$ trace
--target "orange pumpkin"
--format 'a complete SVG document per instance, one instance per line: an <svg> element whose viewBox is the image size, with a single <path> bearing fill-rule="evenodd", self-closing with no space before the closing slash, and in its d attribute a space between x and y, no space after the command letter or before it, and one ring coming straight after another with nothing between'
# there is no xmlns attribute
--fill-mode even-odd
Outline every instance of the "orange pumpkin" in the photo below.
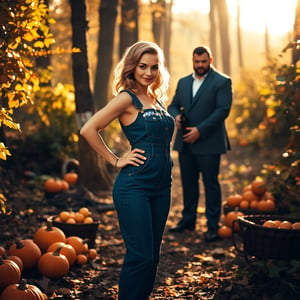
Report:
<svg viewBox="0 0 300 300"><path fill-rule="evenodd" d="M38 261L41 256L41 251L38 245L31 239L19 240L21 239L16 239L16 242L10 246L7 252L9 256L16 256L20 257L23 263L23 267L24 271L29 271L36 267Z"/></svg>
<svg viewBox="0 0 300 300"><path fill-rule="evenodd" d="M48 247L55 242L66 242L66 237L64 232L59 228L52 225L52 221L48 219L46 223L46 226L43 226L36 230L33 237L34 242L39 246L43 254L44 253L45 253Z"/></svg>
<svg viewBox="0 0 300 300"><path fill-rule="evenodd" d="M8 256L6 253L2 255L3 260L4 259L8 259L13 261L19 266L21 273L23 270L23 263L20 257L16 256Z"/></svg>
<svg viewBox="0 0 300 300"><path fill-rule="evenodd" d="M6 254L6 251L4 247L0 246L0 256L3 256L1 255Z"/></svg>
<svg viewBox="0 0 300 300"><path fill-rule="evenodd" d="M218 231L218 235L222 238L228 238L232 237L232 228L229 227L225 225L221 225L223 226L219 227Z"/></svg>
<svg viewBox="0 0 300 300"><path fill-rule="evenodd" d="M20 269L16 263L11 260L6 259L2 259L2 257L0 257L0 293L2 292L5 287L11 284L17 283L20 281L21 277L21 273ZM8 299L12 299L10 298L5 298Z"/></svg>
<svg viewBox="0 0 300 300"><path fill-rule="evenodd" d="M60 252L62 248L60 245L54 252L47 252L41 256L41 257L38 262L38 270L42 275L52 279L53 278L59 278L63 277L69 272L69 268L70 268L69 262L65 255L62 255Z"/></svg>
<svg viewBox="0 0 300 300"><path fill-rule="evenodd" d="M87 242L89 240L85 240L77 236L70 236L66 238L66 243L72 245L75 250L77 254L81 254L87 251L88 251L88 247Z"/></svg>
<svg viewBox="0 0 300 300"><path fill-rule="evenodd" d="M21 299L28 300L44 300L48 299L46 295L37 287L33 285L27 284L27 283L26 279L21 279L20 283L18 284L12 284L6 287L0 297L0 300L16 299L17 300Z"/></svg>
<svg viewBox="0 0 300 300"><path fill-rule="evenodd" d="M74 172L68 172L70 173L66 173L64 176L64 180L70 184L71 185L75 185L77 183L78 179L78 174Z"/></svg>
<svg viewBox="0 0 300 300"><path fill-rule="evenodd" d="M53 252L60 246L62 247L60 251L60 254L65 255L69 262L70 267L71 266L75 263L76 259L76 252L72 245L64 243L65 242L55 242L48 247L47 252Z"/></svg>
<svg viewBox="0 0 300 300"><path fill-rule="evenodd" d="M226 225L231 228L232 228L233 224L233 221L237 219L239 216L243 216L245 215L241 212L237 210L233 210L235 211L231 211L226 214L224 218L225 225ZM239 228L238 224L239 223L235 222L235 226L234 230L237 231Z"/></svg>

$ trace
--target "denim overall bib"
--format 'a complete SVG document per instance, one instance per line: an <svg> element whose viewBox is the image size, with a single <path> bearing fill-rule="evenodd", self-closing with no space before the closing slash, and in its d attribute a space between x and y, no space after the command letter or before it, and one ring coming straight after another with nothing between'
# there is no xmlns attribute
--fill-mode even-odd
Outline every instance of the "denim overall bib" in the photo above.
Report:
<svg viewBox="0 0 300 300"><path fill-rule="evenodd" d="M146 152L142 154L147 157L143 165L138 166L128 165L120 170L115 182L113 190L113 199L119 220L120 228L126 247L126 253L120 277L119 288L119 300L147 300L152 291L157 267L159 262L161 242L170 207L171 178L171 172L173 164L170 154L170 145L174 129L174 120L165 109L160 110L152 109L143 109L143 105L134 94L126 90L131 96L134 104L139 111L136 120L128 126L120 125L130 143L132 149L139 148Z"/></svg>

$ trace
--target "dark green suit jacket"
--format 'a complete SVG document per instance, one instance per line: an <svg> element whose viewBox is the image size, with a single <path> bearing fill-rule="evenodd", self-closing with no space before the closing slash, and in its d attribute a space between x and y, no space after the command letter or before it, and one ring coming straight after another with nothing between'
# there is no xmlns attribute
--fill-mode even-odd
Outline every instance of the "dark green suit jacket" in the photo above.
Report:
<svg viewBox="0 0 300 300"><path fill-rule="evenodd" d="M184 107L186 115L191 127L197 127L201 136L196 142L189 146L193 154L221 154L230 149L230 145L225 125L225 120L228 116L232 105L232 83L231 78L211 68L193 99L192 90L193 79L192 74L182 78L178 82L175 94L167 111L174 117L178 116L180 106ZM174 145L174 150L181 151L183 147L183 140L181 130L177 130Z"/></svg>

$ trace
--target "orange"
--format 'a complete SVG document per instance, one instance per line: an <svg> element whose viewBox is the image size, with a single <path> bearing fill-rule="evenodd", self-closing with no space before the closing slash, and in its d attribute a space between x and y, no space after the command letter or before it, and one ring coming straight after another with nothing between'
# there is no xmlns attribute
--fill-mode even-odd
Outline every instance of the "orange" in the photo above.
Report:
<svg viewBox="0 0 300 300"><path fill-rule="evenodd" d="M291 222L287 221L282 221L279 228L282 229L293 229L292 224Z"/></svg>
<svg viewBox="0 0 300 300"><path fill-rule="evenodd" d="M80 265L83 265L87 263L88 259L88 257L84 254L78 254L76 258L76 263Z"/></svg>
<svg viewBox="0 0 300 300"><path fill-rule="evenodd" d="M75 224L76 222L74 218L71 217L65 222L71 224Z"/></svg>
<svg viewBox="0 0 300 300"><path fill-rule="evenodd" d="M293 229L300 229L300 222L296 222L292 224Z"/></svg>
<svg viewBox="0 0 300 300"><path fill-rule="evenodd" d="M275 222L271 220L268 220L264 222L262 226L265 227L274 228L278 228Z"/></svg>
<svg viewBox="0 0 300 300"><path fill-rule="evenodd" d="M275 206L274 202L271 200L261 200L258 202L257 209L260 211L269 211L274 210Z"/></svg>
<svg viewBox="0 0 300 300"><path fill-rule="evenodd" d="M75 213L75 218L74 218L77 224L78 223L82 223L84 221L85 217L84 215L78 212Z"/></svg>
<svg viewBox="0 0 300 300"><path fill-rule="evenodd" d="M249 205L251 209L257 209L258 204L258 200L252 200L251 202L250 200L250 205Z"/></svg>
<svg viewBox="0 0 300 300"><path fill-rule="evenodd" d="M256 196L255 192L254 194L252 190L247 190L242 193L242 198L245 200L251 201L254 200L258 200L259 198L257 194Z"/></svg>
<svg viewBox="0 0 300 300"><path fill-rule="evenodd" d="M245 209L249 208L249 201L245 200L242 200L239 205L239 206L241 209Z"/></svg>
<svg viewBox="0 0 300 300"><path fill-rule="evenodd" d="M267 191L266 184L262 179L255 179L251 184L251 188L252 192L256 194L257 195L262 195Z"/></svg>
<svg viewBox="0 0 300 300"><path fill-rule="evenodd" d="M88 255L89 259L93 260L94 259L97 257L97 250L93 248L92 248L88 250Z"/></svg>
<svg viewBox="0 0 300 300"><path fill-rule="evenodd" d="M87 217L91 215L91 213L89 209L85 207L81 207L83 208L80 208L78 212L82 214L83 215L85 216L83 217Z"/></svg>
<svg viewBox="0 0 300 300"><path fill-rule="evenodd" d="M232 207L237 206L239 206L241 199L242 201L242 196L236 193L237 194L230 195L227 197L226 202L227 205Z"/></svg>
<svg viewBox="0 0 300 300"><path fill-rule="evenodd" d="M86 217L83 222L83 223L88 224L89 223L93 223L94 222L92 218L93 217Z"/></svg>
<svg viewBox="0 0 300 300"><path fill-rule="evenodd" d="M70 216L70 213L66 211L62 211L59 213L59 217L62 222L66 222Z"/></svg>

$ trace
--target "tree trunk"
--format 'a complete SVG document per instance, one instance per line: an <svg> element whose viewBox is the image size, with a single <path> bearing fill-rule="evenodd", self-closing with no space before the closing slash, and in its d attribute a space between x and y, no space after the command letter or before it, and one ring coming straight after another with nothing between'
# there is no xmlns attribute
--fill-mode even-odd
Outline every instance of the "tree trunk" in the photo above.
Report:
<svg viewBox="0 0 300 300"><path fill-rule="evenodd" d="M78 124L79 129L95 111L90 85L89 75L86 33L88 25L86 18L86 8L84 0L70 0L71 12L72 36L72 41L73 47L80 48L81 52L80 53L72 54L73 70L73 77L75 89L75 99ZM85 141L80 135L79 137L79 156L80 166L79 171L80 179L80 183L87 188L91 190L107 190L111 185L109 178L100 172L100 168L98 166L98 158L95 152Z"/></svg>
<svg viewBox="0 0 300 300"><path fill-rule="evenodd" d="M159 0L157 1L151 1L152 21L152 31L154 40L160 47L164 47L162 45L163 35L163 31L165 23L165 15L164 0Z"/></svg>
<svg viewBox="0 0 300 300"><path fill-rule="evenodd" d="M171 40L171 36L172 30L171 32L172 18L172 12L173 0L171 0L168 2L165 1L165 17L166 17L164 33L164 39L163 48L165 56L165 63L167 68L169 69L170 67L170 50Z"/></svg>
<svg viewBox="0 0 300 300"><path fill-rule="evenodd" d="M109 90L110 75L113 63L113 51L114 47L115 27L118 8L118 0L102 0L99 10L99 19L100 28L98 40L98 47L97 56L98 60L97 64L95 80L94 89L94 98L97 110L101 108L107 103L107 99L110 97Z"/></svg>
<svg viewBox="0 0 300 300"><path fill-rule="evenodd" d="M231 74L230 61L231 61L230 56L230 50L229 29L229 23L228 10L226 2L226 0L219 0L218 3L217 8L219 20L219 29L221 46L222 60L223 68L223 72L229 75Z"/></svg>
<svg viewBox="0 0 300 300"><path fill-rule="evenodd" d="M217 4L215 0L210 0L210 10L209 14L210 26L210 48L214 57L217 57L218 52L217 49L217 30L215 18L215 15ZM217 62L213 63L217 66Z"/></svg>
<svg viewBox="0 0 300 300"><path fill-rule="evenodd" d="M237 40L238 54L238 58L239 68L242 69L243 69L244 65L243 58L242 41L241 37L242 37L241 31L240 20L240 3L241 2L237 1Z"/></svg>
<svg viewBox="0 0 300 300"><path fill-rule="evenodd" d="M119 56L122 57L126 49L134 43L138 41L138 0L122 0L121 3L121 16L120 33L120 37Z"/></svg>

